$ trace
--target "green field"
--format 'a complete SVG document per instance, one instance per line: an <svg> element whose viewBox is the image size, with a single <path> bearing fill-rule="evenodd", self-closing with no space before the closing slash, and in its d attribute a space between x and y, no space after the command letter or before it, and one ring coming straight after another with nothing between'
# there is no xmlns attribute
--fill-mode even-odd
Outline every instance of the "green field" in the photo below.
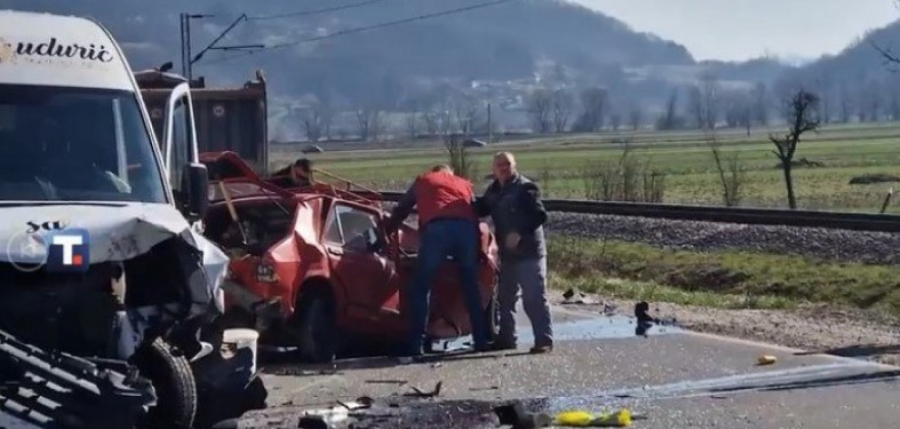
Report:
<svg viewBox="0 0 900 429"><path fill-rule="evenodd" d="M566 135L498 143L468 151L476 164L474 178L489 174L491 155L501 149L516 153L522 173L542 183L547 198L603 198L596 178L608 174L606 182L622 181L623 174L615 175L615 165L621 159L627 140L637 188L644 187L644 176L654 172L664 203L723 205L722 188L714 161L706 139L701 132L637 133L620 132L586 135ZM866 174L900 175L900 123L880 123L824 126L819 132L805 135L798 148L795 158L822 163L823 167L798 167L794 169L795 188L800 209L878 212L892 183L849 185L850 178ZM447 153L439 145L421 149L328 152L311 155L318 167L369 187L386 190L401 190L430 164L448 161ZM725 156L737 155L743 173L741 206L787 207L787 201L783 177L768 137L771 132L784 133L785 129L752 130L750 137L742 130L724 130L716 133ZM272 153L273 167L280 167L300 155L296 151L280 149ZM887 211L900 214L899 203ZM480 189L486 184L482 181L476 185Z"/></svg>
<svg viewBox="0 0 900 429"><path fill-rule="evenodd" d="M601 241L581 238L558 236L548 242L549 286L561 290L573 288L613 298L737 309L787 309L807 304L833 304L837 306L869 310L875 315L884 314L900 315L900 272L895 267L833 262L797 255L775 255L748 251L724 250L701 253L689 251L660 249L647 244L615 241Z"/></svg>

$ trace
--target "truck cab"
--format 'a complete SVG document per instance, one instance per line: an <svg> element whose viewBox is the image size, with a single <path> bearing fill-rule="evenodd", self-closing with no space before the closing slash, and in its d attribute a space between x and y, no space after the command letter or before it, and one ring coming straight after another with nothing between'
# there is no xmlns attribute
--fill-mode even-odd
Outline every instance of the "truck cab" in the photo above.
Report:
<svg viewBox="0 0 900 429"><path fill-rule="evenodd" d="M0 426L39 415L54 421L82 421L88 427L131 427L122 422L135 418L139 427L191 428L217 414L210 405L222 401L224 386L247 386L255 377L255 355L244 358L245 368L226 380L216 376L227 363L219 351L227 336L215 323L223 308L221 283L227 273L227 256L200 233L208 201L207 168L199 162L189 84L177 84L166 101L164 136L158 140L128 61L112 36L100 23L86 18L0 9L0 378L12 388L0 389ZM49 391L46 383L35 382L48 366L68 375L55 383L73 382L67 395ZM45 409L32 401L34 393L60 406ZM29 412L12 411L15 403ZM94 386L81 396L85 383Z"/></svg>

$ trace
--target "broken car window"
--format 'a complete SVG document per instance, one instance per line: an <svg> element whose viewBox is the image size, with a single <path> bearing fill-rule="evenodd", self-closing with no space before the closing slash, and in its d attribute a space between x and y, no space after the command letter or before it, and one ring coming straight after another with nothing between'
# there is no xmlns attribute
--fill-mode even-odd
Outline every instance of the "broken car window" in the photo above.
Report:
<svg viewBox="0 0 900 429"><path fill-rule="evenodd" d="M123 91L20 85L0 85L0 200L119 201L152 202L165 203L166 199L161 175L154 156L149 131L145 126L135 94Z"/></svg>
<svg viewBox="0 0 900 429"><path fill-rule="evenodd" d="M324 236L325 240L332 243L341 244L346 248L358 251L366 251L368 240L367 232L377 227L377 221L376 216L371 213L345 205L336 205L329 215Z"/></svg>

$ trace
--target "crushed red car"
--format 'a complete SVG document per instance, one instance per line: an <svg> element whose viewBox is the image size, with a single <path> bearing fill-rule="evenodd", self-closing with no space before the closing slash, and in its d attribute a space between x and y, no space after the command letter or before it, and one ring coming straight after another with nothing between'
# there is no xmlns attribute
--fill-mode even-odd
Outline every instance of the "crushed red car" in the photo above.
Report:
<svg viewBox="0 0 900 429"><path fill-rule="evenodd" d="M407 290L416 262L418 230L408 222L388 237L380 226L387 215L377 191L355 190L348 180L345 186L316 182L310 187L288 189L276 186L256 174L235 152L216 152L200 154L210 173L210 203L203 234L223 247L230 256L230 273L224 287L227 312L231 319L262 332L261 342L281 346L296 347L305 360L322 362L367 346L376 346L380 351L400 343L408 332ZM427 335L434 341L453 339L472 334L456 266L451 259L440 268L432 288L430 314ZM487 225L480 223L479 282L484 310L493 331L496 324L494 298L498 266L497 244ZM379 236L386 246L376 246Z"/></svg>

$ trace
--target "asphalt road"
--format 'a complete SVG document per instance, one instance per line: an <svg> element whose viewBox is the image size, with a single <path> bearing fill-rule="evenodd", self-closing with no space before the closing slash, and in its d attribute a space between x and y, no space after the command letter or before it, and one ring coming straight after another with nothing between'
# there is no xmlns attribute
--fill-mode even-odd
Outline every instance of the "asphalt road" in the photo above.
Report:
<svg viewBox="0 0 900 429"><path fill-rule="evenodd" d="M246 415L239 427L295 427L305 411L332 409L337 428L352 422L355 427L414 427L427 428L460 427L497 427L497 418L491 408L517 399L530 411L551 414L570 409L603 412L625 407L646 418L634 422L633 428L788 428L895 427L900 419L900 368L842 357L811 355L792 349L694 333L671 327L653 327L646 337L635 335L634 320L576 312L554 307L557 345L552 354L534 356L526 354L531 340L526 323L520 329L520 351L482 354L452 352L419 362L403 363L391 358L370 358L341 361L334 367L300 367L289 362L263 363L270 409ZM335 405L338 401L351 402L363 396L374 398L375 406L348 417L345 408ZM429 392L441 381L440 395L431 399L411 398L414 388ZM775 364L759 366L756 359L763 354L777 357Z"/></svg>

